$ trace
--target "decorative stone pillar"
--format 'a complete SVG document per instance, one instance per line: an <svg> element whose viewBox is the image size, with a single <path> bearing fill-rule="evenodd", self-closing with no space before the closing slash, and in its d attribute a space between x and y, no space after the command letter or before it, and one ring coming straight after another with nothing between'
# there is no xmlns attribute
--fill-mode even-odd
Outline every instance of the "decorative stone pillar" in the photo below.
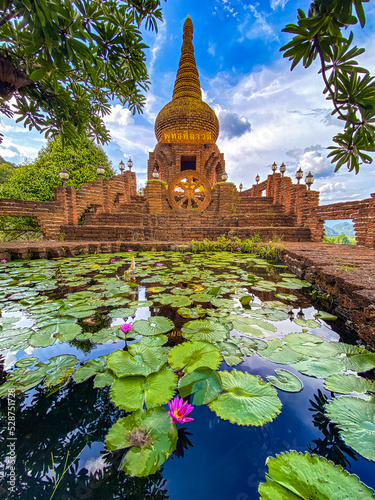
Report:
<svg viewBox="0 0 375 500"><path fill-rule="evenodd" d="M156 215L161 215L163 208L163 200L165 197L165 189L164 185L161 181L155 180L149 180L145 188L145 197L147 201L148 210L149 214Z"/></svg>
<svg viewBox="0 0 375 500"><path fill-rule="evenodd" d="M219 201L218 206L218 210L221 215L225 215L227 216L235 214L237 205L239 200L239 196L235 184L226 182L225 183L216 185L218 188L219 193L218 196Z"/></svg>
<svg viewBox="0 0 375 500"><path fill-rule="evenodd" d="M68 225L78 225L77 209L76 196L76 190L72 187L68 187L61 186L54 188L54 196L55 202L64 208L65 216L65 223Z"/></svg>

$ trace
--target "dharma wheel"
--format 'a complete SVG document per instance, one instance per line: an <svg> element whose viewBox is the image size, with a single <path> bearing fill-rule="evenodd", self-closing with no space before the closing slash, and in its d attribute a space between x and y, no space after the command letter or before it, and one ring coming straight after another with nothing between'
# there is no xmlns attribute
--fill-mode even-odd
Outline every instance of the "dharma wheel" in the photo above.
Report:
<svg viewBox="0 0 375 500"><path fill-rule="evenodd" d="M210 184L206 178L202 174L198 174L195 170L186 170L177 174L170 183L168 190L168 194L169 202L172 208L182 211L190 211L195 210L202 213L208 206L211 200L211 191Z"/></svg>

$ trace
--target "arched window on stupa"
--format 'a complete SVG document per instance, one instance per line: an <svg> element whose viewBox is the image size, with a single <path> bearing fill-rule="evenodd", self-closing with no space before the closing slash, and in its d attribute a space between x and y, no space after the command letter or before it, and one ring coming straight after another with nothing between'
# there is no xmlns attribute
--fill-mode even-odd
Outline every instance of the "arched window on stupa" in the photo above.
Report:
<svg viewBox="0 0 375 500"><path fill-rule="evenodd" d="M214 173L214 183L219 182L223 181L222 180L223 169L221 163L218 163L216 166Z"/></svg>

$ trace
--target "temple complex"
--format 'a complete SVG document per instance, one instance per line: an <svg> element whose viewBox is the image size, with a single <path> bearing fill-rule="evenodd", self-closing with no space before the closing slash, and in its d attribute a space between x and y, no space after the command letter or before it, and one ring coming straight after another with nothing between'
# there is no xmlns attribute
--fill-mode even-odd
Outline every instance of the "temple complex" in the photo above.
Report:
<svg viewBox="0 0 375 500"><path fill-rule="evenodd" d="M322 241L325 219L353 219L357 244L375 249L375 194L366 200L319 206L319 192L310 189L311 185L296 183L282 171L278 174L274 163L273 173L261 182L257 181L251 188L243 191L228 181L224 157L216 144L219 134L219 121L213 109L203 101L193 45L193 24L189 16L184 23L182 49L171 101L161 109L155 121L156 147L149 155L146 186L142 195L137 194L136 174L129 169L107 180L100 179L86 183L77 190L71 187L62 186L55 188L55 202L43 202L0 199L0 214L6 216L31 216L36 218L46 239L73 241L124 241L128 242L157 241L189 242L193 239L215 239L221 235L250 238L258 234L263 241L274 239L281 241Z"/></svg>

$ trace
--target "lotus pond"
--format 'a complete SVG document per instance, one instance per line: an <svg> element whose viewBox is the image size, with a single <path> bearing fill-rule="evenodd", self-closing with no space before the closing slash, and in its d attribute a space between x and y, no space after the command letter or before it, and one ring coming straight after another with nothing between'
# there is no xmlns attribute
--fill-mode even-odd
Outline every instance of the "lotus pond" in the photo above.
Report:
<svg viewBox="0 0 375 500"><path fill-rule="evenodd" d="M2 471L0 494L9 499L191 499L247 500L252 499L373 499L375 484L375 411L374 354L357 343L344 342L333 315L313 308L310 300L311 284L296 278L281 265L274 265L241 250L231 253L132 252L50 260L0 262L1 436L0 448Z"/></svg>

